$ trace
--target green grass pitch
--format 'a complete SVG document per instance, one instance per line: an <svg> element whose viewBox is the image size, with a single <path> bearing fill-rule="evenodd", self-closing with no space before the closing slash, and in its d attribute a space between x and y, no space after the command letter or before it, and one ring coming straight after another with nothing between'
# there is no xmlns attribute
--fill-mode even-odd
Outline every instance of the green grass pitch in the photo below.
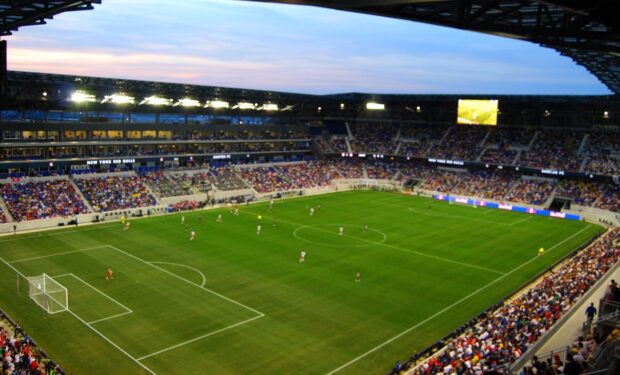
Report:
<svg viewBox="0 0 620 375"><path fill-rule="evenodd" d="M0 239L0 303L67 371L79 374L245 374L366 374L387 372L397 359L403 360L438 340L514 290L603 229L592 224L458 205L398 194L366 191L338 193L275 202L272 213L266 203L240 207L239 217L225 209L170 215L132 221L131 229L124 232L119 222ZM28 299L24 280L17 286L15 269L26 276L48 273L69 289L69 311L49 315ZM115 269L114 280L104 280L107 267ZM262 216L262 233L257 235L258 214ZM306 262L299 263L300 251L306 251ZM181 223L181 215L187 217L188 232ZM190 230L197 231L197 239L189 241ZM540 246L547 249L543 256L536 256ZM222 224L215 221L218 213L224 215ZM361 272L361 282L355 282L355 272ZM338 227L344 226L344 236L338 236ZM314 216L309 215L309 207L316 207Z"/></svg>

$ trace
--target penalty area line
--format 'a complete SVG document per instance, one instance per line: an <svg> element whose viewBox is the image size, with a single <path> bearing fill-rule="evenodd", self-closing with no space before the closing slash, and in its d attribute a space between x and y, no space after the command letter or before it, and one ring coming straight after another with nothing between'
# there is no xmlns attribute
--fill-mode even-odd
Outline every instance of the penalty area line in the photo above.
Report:
<svg viewBox="0 0 620 375"><path fill-rule="evenodd" d="M245 324L250 322L264 317L266 315L260 315L245 320L214 331L208 333L191 339L177 344L143 356L137 359L137 361L142 361L151 357L164 353L203 339L208 337L231 329Z"/></svg>
<svg viewBox="0 0 620 375"><path fill-rule="evenodd" d="M113 341L99 331L75 313L69 309L64 310L69 313L103 339L118 350L125 355L135 363L144 369L149 373L153 375L158 375L152 370L143 364ZM0 260L20 276L25 279L28 279L23 273L1 258Z"/></svg>
<svg viewBox="0 0 620 375"><path fill-rule="evenodd" d="M478 294L484 290L531 263L539 258L538 257L534 257L505 274L492 281L457 301L432 315L420 322L391 338L335 369L326 374L330 375L334 374L380 349L419 327L448 311L465 301ZM547 253L573 238L592 226L588 225L572 235L554 245L545 252Z"/></svg>

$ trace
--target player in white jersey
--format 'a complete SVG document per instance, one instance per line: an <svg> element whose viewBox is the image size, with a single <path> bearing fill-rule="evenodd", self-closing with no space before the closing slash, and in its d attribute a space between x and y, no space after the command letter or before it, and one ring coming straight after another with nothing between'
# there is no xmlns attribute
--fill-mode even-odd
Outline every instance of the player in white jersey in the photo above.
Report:
<svg viewBox="0 0 620 375"><path fill-rule="evenodd" d="M306 252L301 250L300 255L299 261L300 263L305 262L305 258Z"/></svg>
<svg viewBox="0 0 620 375"><path fill-rule="evenodd" d="M344 232L344 227L340 226L342 227L339 227L339 233L338 231L339 236L343 236Z"/></svg>
<svg viewBox="0 0 620 375"><path fill-rule="evenodd" d="M237 208L235 208L233 213L234 213L235 216L239 216L239 209Z"/></svg>
<svg viewBox="0 0 620 375"><path fill-rule="evenodd" d="M129 230L130 228L130 223L128 220L125 224L124 228L122 229L125 231Z"/></svg>
<svg viewBox="0 0 620 375"><path fill-rule="evenodd" d="M310 209L310 216L313 216L315 211L315 210L312 206Z"/></svg>
<svg viewBox="0 0 620 375"><path fill-rule="evenodd" d="M186 222L185 217L186 216L182 216L181 219L181 224L184 225L185 225Z"/></svg>
<svg viewBox="0 0 620 375"><path fill-rule="evenodd" d="M259 235L260 235L261 231L262 228L260 224L258 224L256 228L256 234Z"/></svg>
<svg viewBox="0 0 620 375"><path fill-rule="evenodd" d="M271 212L273 207L274 202L273 197L270 201L269 206L269 212Z"/></svg>
<svg viewBox="0 0 620 375"><path fill-rule="evenodd" d="M219 213L216 219L216 221L217 223L221 223L222 221L222 215L220 214Z"/></svg>
<svg viewBox="0 0 620 375"><path fill-rule="evenodd" d="M190 240L191 241L193 241L194 240L196 236L196 232L195 231L191 231Z"/></svg>

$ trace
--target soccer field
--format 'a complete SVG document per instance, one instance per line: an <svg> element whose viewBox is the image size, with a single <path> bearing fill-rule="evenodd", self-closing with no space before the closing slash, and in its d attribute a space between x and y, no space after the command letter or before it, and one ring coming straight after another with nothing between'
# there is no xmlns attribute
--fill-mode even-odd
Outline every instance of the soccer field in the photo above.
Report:
<svg viewBox="0 0 620 375"><path fill-rule="evenodd" d="M406 360L413 351L425 348L492 305L602 230L598 225L459 205L393 193L364 191L348 192L278 201L269 213L268 204L242 206L238 217L223 209L171 215L131 221L131 230L123 231L119 222L0 239L0 304L66 371L78 374L288 374L384 374L399 360ZM48 315L28 298L26 281L20 280L18 292L16 271L26 276L48 274L68 289L69 311ZM114 280L104 280L107 267L114 269ZM307 253L305 263L298 262L301 250ZM198 234L194 241L188 240L192 229ZM188 230L180 223L183 215L187 218ZM540 246L546 249L544 256L536 256ZM256 235L259 214L262 233ZM361 271L361 282L355 282L356 273ZM338 236L338 227L344 227L344 236ZM215 223L220 212L224 222Z"/></svg>

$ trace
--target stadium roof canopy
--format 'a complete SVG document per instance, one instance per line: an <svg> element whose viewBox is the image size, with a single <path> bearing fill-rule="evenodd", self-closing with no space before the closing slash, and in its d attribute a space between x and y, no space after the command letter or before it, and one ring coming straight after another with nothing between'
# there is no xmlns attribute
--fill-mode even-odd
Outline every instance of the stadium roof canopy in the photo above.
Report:
<svg viewBox="0 0 620 375"><path fill-rule="evenodd" d="M551 1L537 0L291 0L249 0L255 1L317 6L421 22L530 41L554 49L585 67L616 94L620 94L620 0L555 0Z"/></svg>
<svg viewBox="0 0 620 375"><path fill-rule="evenodd" d="M21 27L25 26L46 24L46 19L51 19L56 15L68 11L89 10L93 9L93 4L100 4L102 0L55 0L25 1L22 0L18 1L4 1L0 2L0 36L4 36L11 35L13 31L17 31Z"/></svg>

